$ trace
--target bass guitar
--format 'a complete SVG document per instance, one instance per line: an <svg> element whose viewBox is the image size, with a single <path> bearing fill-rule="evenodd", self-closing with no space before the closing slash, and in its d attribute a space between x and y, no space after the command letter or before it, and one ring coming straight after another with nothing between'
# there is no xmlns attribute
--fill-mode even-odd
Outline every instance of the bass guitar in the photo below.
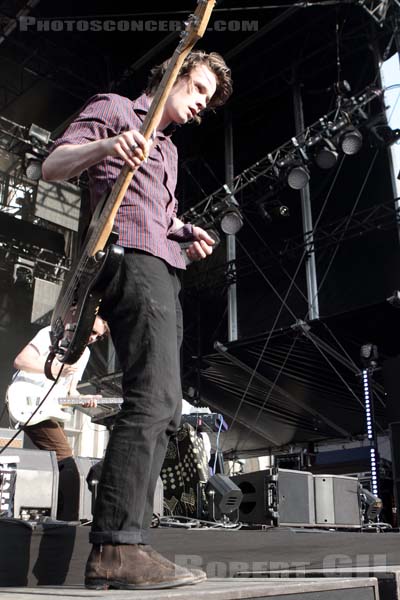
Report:
<svg viewBox="0 0 400 600"><path fill-rule="evenodd" d="M8 405L9 414L13 422L24 425L41 402L47 391L33 382L20 381L16 380L8 387L6 398L6 402ZM71 413L62 409L63 406L76 406L85 404L94 398L99 405L122 405L122 398L106 398L95 396L76 396L58 397L57 392L57 386L55 386L51 394L49 395L29 422L28 425L34 425L48 419L53 419L62 422L68 422L71 418Z"/></svg>
<svg viewBox="0 0 400 600"><path fill-rule="evenodd" d="M104 290L119 267L123 256L123 249L110 241L112 236L115 217L135 172L125 164L104 203L100 203L92 219L87 238L78 263L71 268L70 275L64 285L54 310L51 323L51 339L52 349L46 364L46 376L52 380L51 365L55 355L63 363L74 364L82 354L87 344L96 315L99 310ZM151 137L161 118L165 103L178 75L184 60L195 44L204 34L216 0L199 0L194 14L190 16L182 33L180 42L171 59L141 127L140 132L148 141Z"/></svg>

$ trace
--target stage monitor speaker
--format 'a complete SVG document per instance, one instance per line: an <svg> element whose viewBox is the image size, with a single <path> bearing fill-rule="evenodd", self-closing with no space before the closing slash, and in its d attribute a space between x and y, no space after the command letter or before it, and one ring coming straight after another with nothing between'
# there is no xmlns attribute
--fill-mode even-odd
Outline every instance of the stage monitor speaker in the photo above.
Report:
<svg viewBox="0 0 400 600"><path fill-rule="evenodd" d="M347 526L352 527L361 525L361 510L358 478L334 475L324 475L314 475L315 513L315 521L317 525Z"/></svg>
<svg viewBox="0 0 400 600"><path fill-rule="evenodd" d="M25 520L36 520L47 515L56 519L57 507L59 474L57 461L55 452L31 449L9 448L4 451L4 455L15 456L19 458L16 468L16 478L12 512L13 517Z"/></svg>
<svg viewBox="0 0 400 600"><path fill-rule="evenodd" d="M308 472L273 468L266 470L232 477L232 481L243 491L243 499L239 509L239 520L246 523L256 524L285 525L313 525L315 521L314 491L312 474Z"/></svg>
<svg viewBox="0 0 400 600"><path fill-rule="evenodd" d="M97 458L81 457L77 457L75 460L78 468L80 485L79 496L79 520L92 520L93 500L94 502L97 492L97 485L100 479L103 465L103 460ZM163 483L160 476L157 481L153 505L153 512L160 516L164 516L164 506Z"/></svg>
<svg viewBox="0 0 400 600"><path fill-rule="evenodd" d="M92 518L92 494L89 489L86 479L91 468L96 464L100 462L100 458L82 457L76 457L75 460L78 470L79 476L79 507L78 520L85 521L90 521Z"/></svg>

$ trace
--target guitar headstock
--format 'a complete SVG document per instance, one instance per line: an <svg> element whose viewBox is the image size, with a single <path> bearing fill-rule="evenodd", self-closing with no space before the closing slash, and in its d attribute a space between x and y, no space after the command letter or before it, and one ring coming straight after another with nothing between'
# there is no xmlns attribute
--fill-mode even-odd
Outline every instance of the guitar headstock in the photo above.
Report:
<svg viewBox="0 0 400 600"><path fill-rule="evenodd" d="M215 5L215 0L198 0L198 5L194 13L190 15L187 21L185 21L185 30L181 32L181 40L178 49L180 53L184 52L189 53L192 48L201 37L203 36L206 29L213 9Z"/></svg>

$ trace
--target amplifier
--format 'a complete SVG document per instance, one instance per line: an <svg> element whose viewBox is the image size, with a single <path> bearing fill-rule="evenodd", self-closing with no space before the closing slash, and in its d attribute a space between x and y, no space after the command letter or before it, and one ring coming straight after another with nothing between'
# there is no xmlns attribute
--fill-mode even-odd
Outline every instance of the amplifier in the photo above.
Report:
<svg viewBox="0 0 400 600"><path fill-rule="evenodd" d="M316 524L320 525L345 526L353 527L361 525L361 514L358 478L334 475L314 475L315 512Z"/></svg>
<svg viewBox="0 0 400 600"><path fill-rule="evenodd" d="M89 489L86 479L91 468L101 460L97 458L85 457L76 457L75 462L77 466L79 475L79 505L78 520L85 521L90 521L92 518L92 494Z"/></svg>
<svg viewBox="0 0 400 600"><path fill-rule="evenodd" d="M266 470L247 474L243 474L232 477L232 481L240 488L243 494L243 499L239 509L239 520L246 523L277 525L314 525L315 519L313 475L309 472L272 468Z"/></svg>
<svg viewBox="0 0 400 600"><path fill-rule="evenodd" d="M57 507L59 473L55 452L31 449L8 448L4 452L5 456L9 455L19 457L16 469L15 491L11 516L25 520L36 520L47 515L56 519Z"/></svg>
<svg viewBox="0 0 400 600"><path fill-rule="evenodd" d="M75 460L77 465L80 477L80 491L79 514L79 519L92 520L92 513L93 503L96 497L97 491L97 486L100 479L104 460L96 458L78 457ZM153 507L153 512L160 516L164 516L164 491L162 479L158 477L154 496Z"/></svg>

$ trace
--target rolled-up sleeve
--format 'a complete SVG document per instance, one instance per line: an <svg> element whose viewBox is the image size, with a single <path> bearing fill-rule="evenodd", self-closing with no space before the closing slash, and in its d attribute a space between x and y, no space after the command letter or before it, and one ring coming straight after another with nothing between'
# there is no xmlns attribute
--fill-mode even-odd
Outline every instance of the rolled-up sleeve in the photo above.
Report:
<svg viewBox="0 0 400 600"><path fill-rule="evenodd" d="M122 129L118 99L118 97L112 94L98 94L89 99L79 114L60 137L55 142L50 150L51 152L56 148L65 144L83 144L97 140L112 137L121 133Z"/></svg>

